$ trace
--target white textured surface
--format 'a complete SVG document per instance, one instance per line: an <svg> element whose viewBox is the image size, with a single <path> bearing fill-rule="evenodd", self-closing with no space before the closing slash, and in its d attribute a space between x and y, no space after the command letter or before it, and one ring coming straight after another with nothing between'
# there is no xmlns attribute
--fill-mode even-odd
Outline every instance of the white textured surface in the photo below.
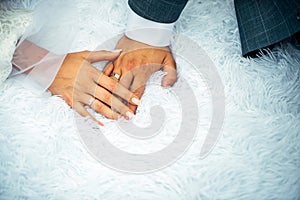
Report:
<svg viewBox="0 0 300 200"><path fill-rule="evenodd" d="M39 95L24 89L19 79L10 79L3 84L0 89L0 199L163 199L181 200L204 199L300 199L300 82L299 77L300 53L287 44L275 49L272 53L259 59L246 59L241 57L239 37L232 0L212 0L210 1L190 1L176 26L177 31L187 35L198 43L213 60L222 78L225 87L226 101L226 116L222 135L212 153L203 160L198 158L200 144L203 135L199 134L198 139L184 156L173 165L155 173L140 175L125 174L106 168L91 157L81 143L74 123L73 112L59 97L51 97L49 93ZM74 49L87 48L93 49L100 43L111 37L112 33L120 33L125 28L126 12L125 1L116 1L104 0L94 1L84 0L79 3L82 18L78 22L83 28ZM195 90L199 90L199 105L203 105L200 115L204 117L199 126L204 129L209 126L209 113L205 110L210 101L205 87L199 77L190 78L195 85ZM143 104L139 109L139 116L147 124L147 111L158 92L149 87L144 97ZM106 120L105 133L110 134L110 138L118 143L119 134L114 128L114 123ZM188 64L178 59L180 76L188 77ZM169 101L166 107L177 104L173 99L161 98L160 102ZM133 151L137 144L131 142L122 145ZM161 141L148 148L160 148L165 140ZM103 34L97 36L94 31L103 26ZM29 1L23 5L30 6ZM173 112L177 112L175 106Z"/></svg>

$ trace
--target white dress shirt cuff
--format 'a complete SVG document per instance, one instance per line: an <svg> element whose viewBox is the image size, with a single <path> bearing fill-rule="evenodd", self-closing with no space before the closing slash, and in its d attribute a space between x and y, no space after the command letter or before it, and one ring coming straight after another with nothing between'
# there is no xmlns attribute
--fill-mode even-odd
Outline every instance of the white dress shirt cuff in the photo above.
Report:
<svg viewBox="0 0 300 200"><path fill-rule="evenodd" d="M172 36L173 29L175 22L173 23L160 23L149 20L139 16L128 6L129 8L129 13L127 27L125 33L126 36L131 39L153 46L162 47L170 45L170 40Z"/></svg>

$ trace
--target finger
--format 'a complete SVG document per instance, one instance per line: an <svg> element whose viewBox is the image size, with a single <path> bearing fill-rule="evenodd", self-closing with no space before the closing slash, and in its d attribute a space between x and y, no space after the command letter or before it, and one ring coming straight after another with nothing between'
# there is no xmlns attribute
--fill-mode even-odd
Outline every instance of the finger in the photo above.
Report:
<svg viewBox="0 0 300 200"><path fill-rule="evenodd" d="M106 60L113 60L115 59L120 55L121 51L122 50L116 51L108 51L102 50L100 51L94 51L90 52L86 58L86 60L92 63L101 61Z"/></svg>
<svg viewBox="0 0 300 200"><path fill-rule="evenodd" d="M98 84L112 93L115 94L128 102L133 104L137 105L140 103L139 98L126 88L120 84L119 84L117 80L107 76L105 74L101 73L98 76L96 75L93 76L94 81Z"/></svg>
<svg viewBox="0 0 300 200"><path fill-rule="evenodd" d="M113 71L110 76L111 77L117 80L118 82L120 80L122 73L121 75L121 70L119 70L119 69L115 67Z"/></svg>
<svg viewBox="0 0 300 200"><path fill-rule="evenodd" d="M131 84L133 80L133 73L130 71L129 71L124 75L122 76L119 82L121 85L128 89L130 89ZM137 108L136 104L129 103L128 106L129 109L135 114ZM137 103L140 104L140 102Z"/></svg>
<svg viewBox="0 0 300 200"><path fill-rule="evenodd" d="M122 71L120 65L121 64L116 64L116 62L112 63L114 64L114 68L110 75L110 77L112 77L119 81L122 75ZM116 60L117 62L120 58L117 60Z"/></svg>
<svg viewBox="0 0 300 200"><path fill-rule="evenodd" d="M113 62L111 62L107 64L103 70L103 72L106 76L110 76L114 68Z"/></svg>
<svg viewBox="0 0 300 200"><path fill-rule="evenodd" d="M97 99L96 99L92 105L91 106L95 111L110 119L116 120L120 118L120 115L112 109L110 108L105 104ZM121 115L127 119L131 119L134 115L132 111L128 111L124 114L126 115ZM125 109L128 110L128 108Z"/></svg>
<svg viewBox="0 0 300 200"><path fill-rule="evenodd" d="M132 71L130 71L126 72L126 73L122 75L121 79L119 81L120 84L126 88L129 89L132 83L134 77Z"/></svg>
<svg viewBox="0 0 300 200"><path fill-rule="evenodd" d="M134 91L135 95L139 96L140 99L143 93L144 93L145 87L146 86L143 86L141 87L136 90L135 89L135 93ZM133 104L129 104L129 108L135 115L138 106Z"/></svg>
<svg viewBox="0 0 300 200"><path fill-rule="evenodd" d="M135 76L131 86L131 89L130 89L136 96L140 98L142 95L144 91L145 85L148 79L144 77L140 76Z"/></svg>
<svg viewBox="0 0 300 200"><path fill-rule="evenodd" d="M94 102L91 106L92 110L93 109L100 114L101 114L106 117L110 119L116 120L119 119L119 115L118 113L114 111L105 104L97 99L96 98Z"/></svg>
<svg viewBox="0 0 300 200"><path fill-rule="evenodd" d="M93 109L100 114L101 114L106 117L111 119L115 119L115 120L119 118L119 114L118 113L113 111L108 105L100 101L93 96L86 94L81 94L79 101L84 105L86 105Z"/></svg>
<svg viewBox="0 0 300 200"><path fill-rule="evenodd" d="M78 103L74 103L73 108L76 111L82 116L85 117L90 117L90 118L101 126L105 126L104 125L103 123L99 121L85 109L82 103L76 102Z"/></svg>
<svg viewBox="0 0 300 200"><path fill-rule="evenodd" d="M171 86L177 81L177 77L176 64L171 54L168 54L165 59L163 65L164 65L163 70L166 74L163 79L162 81L162 85L163 87L167 87Z"/></svg>
<svg viewBox="0 0 300 200"><path fill-rule="evenodd" d="M135 95L140 99L142 95L144 92L145 88L145 84L147 80L141 79L139 79L138 77L134 79L131 87L131 90L134 94ZM129 106L130 110L131 110L135 113L136 113L137 105L129 104Z"/></svg>
<svg viewBox="0 0 300 200"><path fill-rule="evenodd" d="M116 97L114 96L109 92L105 89L101 87L97 86L97 87L94 94L92 95L95 96L97 98L93 104L91 106L93 107L94 103L99 104L97 109L99 109L96 111L100 111L102 115L104 111L107 113L108 117L114 119L118 119L118 115L113 116L112 114L116 112L113 111L116 111L126 118L132 118L133 116L133 112L124 104ZM110 110L114 112L112 113L106 109L106 107L110 109ZM90 100L86 100L88 105ZM104 103L106 106L105 108L103 105Z"/></svg>
<svg viewBox="0 0 300 200"><path fill-rule="evenodd" d="M132 82L133 80L133 75L131 71L129 71L124 75L122 75L119 81L119 84L123 86L127 89L129 90ZM131 105L133 104L129 104L120 98L119 99L127 105ZM129 107L130 111L131 109L132 108L135 110L137 109L133 107L131 107ZM134 102L139 104L141 102ZM133 109L132 112L134 113L136 112L133 112Z"/></svg>

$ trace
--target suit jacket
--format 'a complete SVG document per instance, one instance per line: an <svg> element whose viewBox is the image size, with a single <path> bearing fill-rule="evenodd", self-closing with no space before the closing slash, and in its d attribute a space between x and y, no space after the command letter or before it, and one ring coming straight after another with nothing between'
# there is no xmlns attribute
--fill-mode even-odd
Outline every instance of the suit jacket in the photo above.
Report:
<svg viewBox="0 0 300 200"><path fill-rule="evenodd" d="M153 21L163 23L170 23L174 22L178 19L188 0L129 0L128 3L130 7L135 13L144 18Z"/></svg>
<svg viewBox="0 0 300 200"><path fill-rule="evenodd" d="M266 47L283 40L300 31L300 0L234 0L237 19L240 35L242 50L242 54L246 56L254 52L258 49ZM156 22L165 23L169 23L174 22L178 19L188 0L129 0L128 3L132 10L137 14L142 17Z"/></svg>
<svg viewBox="0 0 300 200"><path fill-rule="evenodd" d="M242 54L245 56L255 53L257 49L260 49L281 41L300 31L300 0L235 0L235 8L238 24L241 42L242 50Z"/></svg>

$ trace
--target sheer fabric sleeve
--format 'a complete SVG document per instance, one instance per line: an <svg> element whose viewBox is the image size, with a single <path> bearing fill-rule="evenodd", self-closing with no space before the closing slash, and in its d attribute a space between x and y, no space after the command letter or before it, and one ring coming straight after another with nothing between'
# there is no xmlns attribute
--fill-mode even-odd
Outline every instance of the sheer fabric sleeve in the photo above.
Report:
<svg viewBox="0 0 300 200"><path fill-rule="evenodd" d="M48 89L55 77L63 62L65 57L70 50L75 39L78 28L76 24L76 20L78 16L76 6L70 1L54 1L46 0L41 2L34 8L33 15L33 22L27 29L22 37L20 38L15 51L12 62L14 68L11 77L21 74L26 76L22 76L24 82L24 86L43 92Z"/></svg>
<svg viewBox="0 0 300 200"><path fill-rule="evenodd" d="M43 92L50 86L54 79L64 59L65 55L57 55L42 48L27 40L24 40L20 46L19 45L14 54L13 60L12 62L14 69L12 76L15 76L24 73L26 74L26 78L22 81L25 81L25 85Z"/></svg>

